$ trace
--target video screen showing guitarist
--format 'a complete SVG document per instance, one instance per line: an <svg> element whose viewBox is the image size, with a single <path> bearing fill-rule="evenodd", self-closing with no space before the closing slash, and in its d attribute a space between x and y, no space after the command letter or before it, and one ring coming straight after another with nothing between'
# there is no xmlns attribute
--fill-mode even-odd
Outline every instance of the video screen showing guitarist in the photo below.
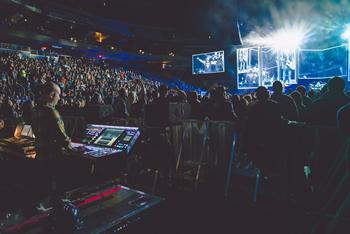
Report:
<svg viewBox="0 0 350 234"><path fill-rule="evenodd" d="M294 54L282 54L280 58L280 67L281 71L280 76L280 80L285 84L294 84L296 83L295 76L296 63Z"/></svg>

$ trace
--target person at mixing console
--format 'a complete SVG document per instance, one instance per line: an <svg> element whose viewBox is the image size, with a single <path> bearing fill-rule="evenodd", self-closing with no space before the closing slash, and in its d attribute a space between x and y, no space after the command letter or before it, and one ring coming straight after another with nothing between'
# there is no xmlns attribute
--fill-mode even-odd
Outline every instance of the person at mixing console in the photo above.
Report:
<svg viewBox="0 0 350 234"><path fill-rule="evenodd" d="M63 121L59 113L55 108L60 98L61 91L58 85L50 81L42 85L38 104L34 109L32 115L32 127L35 139L37 153L36 160L37 158L38 171L39 177L36 184L41 188L45 194L50 193L52 200L54 206L60 203L60 192L62 192L62 184L63 180L61 167L63 160L63 151L73 148L71 146L70 138L66 134Z"/></svg>
<svg viewBox="0 0 350 234"><path fill-rule="evenodd" d="M56 154L60 154L65 149L71 149L70 140L65 131L64 124L62 119L59 113L55 108L60 98L61 91L58 85L52 82L46 82L42 87L41 92L40 103L34 109L32 124L33 131L36 137L36 145L38 152L38 157L50 157Z"/></svg>

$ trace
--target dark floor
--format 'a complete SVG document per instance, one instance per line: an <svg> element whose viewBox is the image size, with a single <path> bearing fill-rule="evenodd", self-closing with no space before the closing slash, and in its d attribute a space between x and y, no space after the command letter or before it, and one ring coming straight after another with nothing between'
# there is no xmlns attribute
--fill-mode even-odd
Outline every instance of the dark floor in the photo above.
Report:
<svg viewBox="0 0 350 234"><path fill-rule="evenodd" d="M165 188L160 186L158 194L166 199L160 208L155 214L150 216L146 222L138 227L132 228L128 231L131 233L148 233L168 233L173 234L196 233L237 233L241 234L250 233L267 233L300 234L307 233L310 223L305 223L305 207L300 201L282 200L261 194L256 203L252 202L250 191L242 191L238 189L231 191L227 198L224 197L223 188L221 185L209 184L202 184L196 192L191 187L179 188L177 185L172 188ZM143 188L147 191L147 187Z"/></svg>
<svg viewBox="0 0 350 234"><path fill-rule="evenodd" d="M300 233L303 215L303 211L295 206L289 204L285 202L278 204L265 205L253 204L246 202L235 200L226 200L222 198L206 197L202 194L194 193L178 193L172 197L168 197L159 211L159 213L155 214L143 227L149 233L172 233L176 234L189 233L283 233L290 234ZM136 233L143 228L132 230Z"/></svg>
<svg viewBox="0 0 350 234"><path fill-rule="evenodd" d="M139 222L129 226L124 232L129 233L172 234L203 233L217 233L221 234L228 233L247 234L251 233L288 234L305 234L310 233L315 221L315 215L309 215L310 211L307 197L301 198L288 197L282 199L276 191L273 185L265 184L258 196L257 202L252 202L252 193L254 186L254 178L246 178L234 177L234 185L226 198L224 194L224 186L215 182L217 178L213 180L207 178L201 183L196 191L191 181L183 181L176 179L168 180L161 178L157 187L156 195L165 198L164 202ZM29 193L30 189L18 183L0 187L1 205L0 210L5 211L9 209L20 209L35 201L35 196ZM135 179L134 183L124 185L151 194L152 175L147 173ZM332 233L350 233L349 229ZM121 183L126 182L121 179Z"/></svg>
<svg viewBox="0 0 350 234"><path fill-rule="evenodd" d="M274 199L259 197L258 203L253 203L246 193L238 191L232 194L228 198L224 198L220 186L211 185L201 185L197 191L187 187L179 189L178 186L166 186L161 184L158 188L157 195L165 198L164 202L143 219L145 220L129 226L126 233L143 233L162 234L166 233L173 234L196 233L277 233L292 234L301 233L304 211L300 204L296 204L289 201L278 201ZM2 201L1 209L18 209L28 206L31 200L30 195L20 187L14 186L12 188L2 189L1 193ZM149 187L143 185L133 187L143 191L149 192Z"/></svg>

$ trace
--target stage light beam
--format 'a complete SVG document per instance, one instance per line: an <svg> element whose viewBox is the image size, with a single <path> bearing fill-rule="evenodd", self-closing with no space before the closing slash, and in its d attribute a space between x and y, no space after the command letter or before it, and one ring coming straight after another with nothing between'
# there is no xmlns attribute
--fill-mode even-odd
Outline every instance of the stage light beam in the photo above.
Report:
<svg viewBox="0 0 350 234"><path fill-rule="evenodd" d="M345 25L345 29L343 33L341 34L341 38L349 41L350 39L350 24L346 24L348 25Z"/></svg>
<svg viewBox="0 0 350 234"><path fill-rule="evenodd" d="M263 35L258 34L260 33L251 33L245 40L248 44L275 48L276 51L282 51L286 52L293 51L299 48L302 44L306 42L310 35L307 28L302 24L294 24L296 25L286 26L281 28L273 32Z"/></svg>
<svg viewBox="0 0 350 234"><path fill-rule="evenodd" d="M301 30L295 29L282 29L278 31L270 38L271 42L270 42L273 47L279 50L286 51L292 51L299 48L302 43L304 39L305 34Z"/></svg>

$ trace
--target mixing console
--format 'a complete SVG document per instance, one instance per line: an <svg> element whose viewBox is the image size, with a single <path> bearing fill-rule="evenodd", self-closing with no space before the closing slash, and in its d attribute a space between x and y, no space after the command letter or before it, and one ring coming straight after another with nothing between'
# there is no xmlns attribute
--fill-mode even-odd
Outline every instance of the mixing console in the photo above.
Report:
<svg viewBox="0 0 350 234"><path fill-rule="evenodd" d="M77 151L81 152L85 155L90 157L97 158L114 155L120 153L129 154L140 134L139 128L135 127L113 126L89 124L86 129L83 137L78 144L77 142L72 143L73 149Z"/></svg>

